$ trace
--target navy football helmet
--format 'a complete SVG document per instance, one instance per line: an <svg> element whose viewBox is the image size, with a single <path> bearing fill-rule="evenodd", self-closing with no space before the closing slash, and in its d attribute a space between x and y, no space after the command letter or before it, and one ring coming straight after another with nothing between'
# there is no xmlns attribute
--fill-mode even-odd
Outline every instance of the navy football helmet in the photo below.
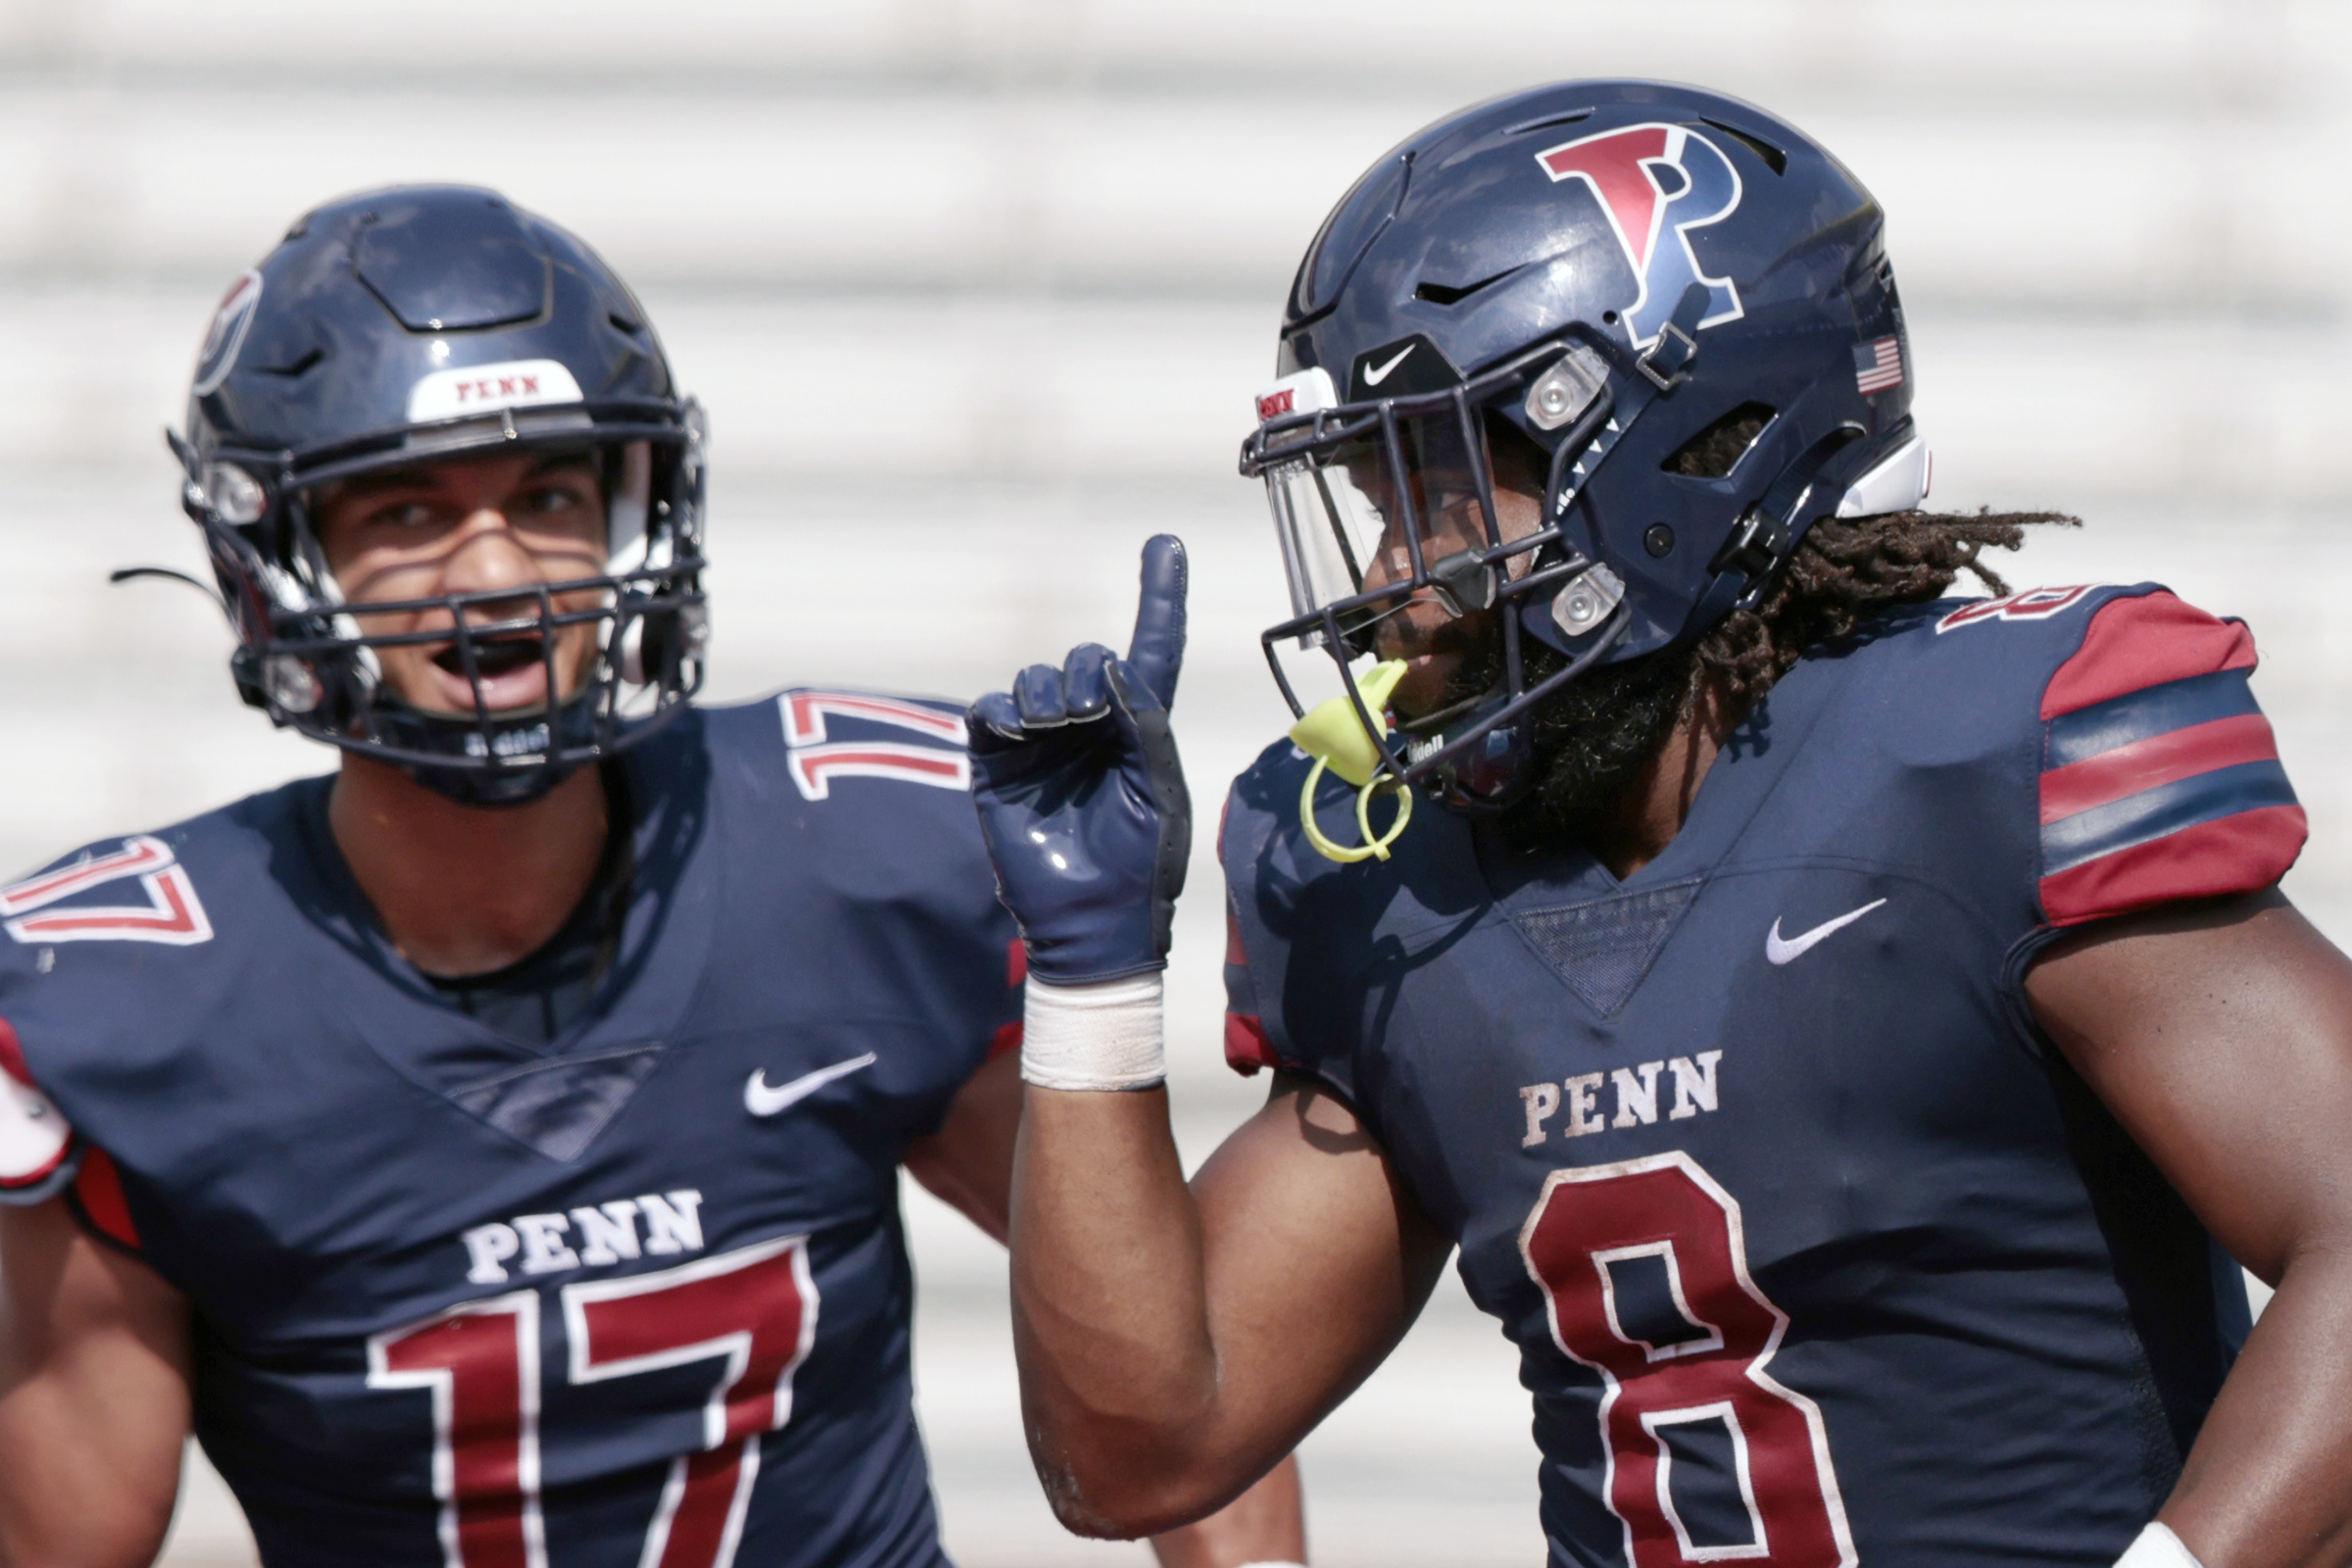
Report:
<svg viewBox="0 0 2352 1568"><path fill-rule="evenodd" d="M201 527L238 642L231 667L244 700L308 736L393 763L466 804L502 805L537 798L576 766L613 755L672 717L702 682L707 626L702 589L703 424L698 405L680 396L649 319L623 282L579 239L484 189L413 185L329 202L297 221L270 254L234 283L214 317L192 381L185 435L170 438L184 470L183 507ZM533 449L578 450L601 473L608 522L606 572L532 589L367 605L347 603L324 564L311 510L328 483L456 458ZM423 712L398 700L379 678L378 647L448 642L475 693L471 715ZM493 710L481 696L484 647L536 639L552 701L533 711ZM556 630L593 622L598 657L570 692L557 690ZM364 634L359 614L441 611L453 626L386 635Z"/></svg>
<svg viewBox="0 0 2352 1568"><path fill-rule="evenodd" d="M1426 786L1457 808L1504 806L1525 788L1530 709L1589 669L1693 643L1738 605L1754 605L1814 520L1914 508L1926 492L1927 453L1912 425L1908 346L1876 201L1828 152L1788 124L1740 101L1691 87L1635 81L1582 81L1550 85L1470 108L1419 132L1372 166L1328 218L1300 265L1285 313L1275 380L1242 452L1243 472L1266 480L1296 612L1264 634L1265 654L1294 711L1304 711L1276 654L1285 641L1328 651L1390 779ZM1346 669L1370 649L1380 620L1418 597L1457 615L1499 611L1499 676L1494 689L1386 730ZM1544 501L1514 519L1497 516L1496 475ZM1554 650L1547 675L1530 682L1526 638Z"/></svg>

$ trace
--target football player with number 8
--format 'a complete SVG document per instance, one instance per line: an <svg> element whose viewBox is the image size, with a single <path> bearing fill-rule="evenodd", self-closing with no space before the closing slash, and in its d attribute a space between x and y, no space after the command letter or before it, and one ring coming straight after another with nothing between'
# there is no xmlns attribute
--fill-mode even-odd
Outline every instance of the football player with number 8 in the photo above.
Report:
<svg viewBox="0 0 2352 1568"><path fill-rule="evenodd" d="M1186 1183L1167 1129L1159 984L1191 813L1170 732L1187 584L1175 540L1146 545L1138 629L1125 661L1088 646L973 707L974 790L999 879L1031 952L1013 1231L1016 1336L1035 1452L1067 1522L1103 1535L1163 1528L1219 1505L1303 1438L1399 1341L1454 1250L1465 1286L1522 1348L1552 1563L1656 1568L1734 1560L1815 1568L2034 1562L2196 1568L2316 1568L2352 1559L2352 966L2277 891L2306 826L2250 686L2252 637L2150 584L2008 593L1979 557L2051 515L1927 513L1928 454L1910 416L1911 353L1876 203L1825 149L1753 105L1663 83L1581 80L1494 100L1422 129L1372 167L1328 219L1299 269L1243 468L1266 481L1293 602L1264 647L1299 723L1235 782L1219 829L1229 923L1227 1055L1274 1078L1269 1102ZM1339 692L1310 710L1284 659L1337 664ZM2239 1263L2277 1290L2253 1327ZM1965 569L1998 597L1944 598Z"/></svg>

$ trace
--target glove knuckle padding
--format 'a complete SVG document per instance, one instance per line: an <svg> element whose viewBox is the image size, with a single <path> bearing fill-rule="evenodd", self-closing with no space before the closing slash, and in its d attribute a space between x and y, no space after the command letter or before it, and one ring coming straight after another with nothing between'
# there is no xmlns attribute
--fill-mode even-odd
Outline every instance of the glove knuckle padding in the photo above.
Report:
<svg viewBox="0 0 2352 1568"><path fill-rule="evenodd" d="M974 790L986 842L997 868L1001 897L1022 926L1033 971L1048 981L1107 980L1162 967L1169 947L1174 907L1185 879L1191 840L1189 800L1169 716L1115 661L1105 667L1109 710L1101 718L1027 734L1020 741L973 753Z"/></svg>
<svg viewBox="0 0 2352 1568"><path fill-rule="evenodd" d="M1060 670L1043 663L1029 666L1015 679L1014 698L1023 724L1034 727L1054 727L1068 721L1063 702Z"/></svg>
<svg viewBox="0 0 2352 1568"><path fill-rule="evenodd" d="M975 701L966 711L965 724L969 749L976 756L1001 751L1020 742L1022 728L1017 709L1008 692L991 692Z"/></svg>
<svg viewBox="0 0 2352 1568"><path fill-rule="evenodd" d="M1085 644L1073 650L1065 663L1062 679L1062 698L1065 711L1072 720L1096 717L1107 710L1110 702L1107 671L1113 657L1108 650L1097 644Z"/></svg>

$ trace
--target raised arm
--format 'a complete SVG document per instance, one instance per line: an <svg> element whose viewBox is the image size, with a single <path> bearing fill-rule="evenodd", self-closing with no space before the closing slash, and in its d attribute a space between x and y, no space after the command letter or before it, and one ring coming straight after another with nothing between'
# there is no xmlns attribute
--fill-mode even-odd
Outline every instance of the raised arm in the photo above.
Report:
<svg viewBox="0 0 2352 1568"><path fill-rule="evenodd" d="M1290 1449L1380 1363L1417 1317L1451 1248L1395 1186L1386 1158L1344 1102L1298 1079L1278 1078L1268 1103L1217 1150L1188 1190L1171 1136L1164 1089L1114 1093L1031 1089L1015 1171L1013 1224L1014 1327L1033 1453L1059 1517L1082 1534L1124 1537L1163 1529L1222 1505Z"/></svg>
<svg viewBox="0 0 2352 1568"><path fill-rule="evenodd" d="M60 1199L28 1207L0 1207L0 1560L16 1568L142 1568L159 1551L172 1518L190 1415L188 1319L185 1300L149 1268L95 1242L78 1227Z"/></svg>
<svg viewBox="0 0 2352 1568"><path fill-rule="evenodd" d="M1272 1465L1381 1360L1416 1316L1449 1249L1397 1190L1385 1157L1347 1104L1303 1082L1278 1081L1271 1102L1186 1186L1168 1122L1159 981L1190 842L1190 805L1168 721L1184 644L1185 566L1181 545L1163 535L1147 544L1136 631L1125 660L1092 644L1074 651L1062 667L1033 666L970 713L977 803L1002 890L1030 952L1023 1073L1028 1089L1011 1197L1015 1333L1033 1453L1058 1515L1080 1533L1128 1537L1170 1528L1224 1504Z"/></svg>
<svg viewBox="0 0 2352 1568"><path fill-rule="evenodd" d="M2029 974L2026 990L2040 1024L2223 1246L2277 1291L2212 1407L2160 1518L2207 1568L2296 1568L2352 1561L2352 963L2275 892L2113 921L2055 950Z"/></svg>
<svg viewBox="0 0 2352 1568"><path fill-rule="evenodd" d="M1012 1199L1014 1151L1023 1094L1015 1058L1006 1055L982 1067L964 1087L938 1131L908 1150L906 1169L928 1189L1001 1241L1007 1236ZM1305 1551L1303 1510L1296 1462L1285 1458L1219 1511L1182 1527L1155 1534L1152 1544L1163 1568L1239 1568L1248 1563L1303 1563Z"/></svg>

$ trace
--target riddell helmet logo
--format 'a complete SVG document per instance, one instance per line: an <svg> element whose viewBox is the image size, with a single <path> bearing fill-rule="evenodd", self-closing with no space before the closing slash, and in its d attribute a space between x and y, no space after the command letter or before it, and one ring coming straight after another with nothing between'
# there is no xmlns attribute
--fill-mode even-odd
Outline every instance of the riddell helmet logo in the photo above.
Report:
<svg viewBox="0 0 2352 1568"><path fill-rule="evenodd" d="M1743 187L1735 166L1711 140L1682 125L1644 123L1588 136L1539 153L1536 159L1554 182L1580 178L1594 194L1639 283L1636 299L1621 313L1635 348L1652 344L1691 282L1703 283L1711 295L1700 328L1738 318L1744 313L1733 281L1703 274L1690 244L1690 231L1727 219L1740 204Z"/></svg>
<svg viewBox="0 0 2352 1568"><path fill-rule="evenodd" d="M235 364L263 291L263 277L257 270L248 270L233 283L217 308L200 349L191 391L195 397L207 396L221 386Z"/></svg>

